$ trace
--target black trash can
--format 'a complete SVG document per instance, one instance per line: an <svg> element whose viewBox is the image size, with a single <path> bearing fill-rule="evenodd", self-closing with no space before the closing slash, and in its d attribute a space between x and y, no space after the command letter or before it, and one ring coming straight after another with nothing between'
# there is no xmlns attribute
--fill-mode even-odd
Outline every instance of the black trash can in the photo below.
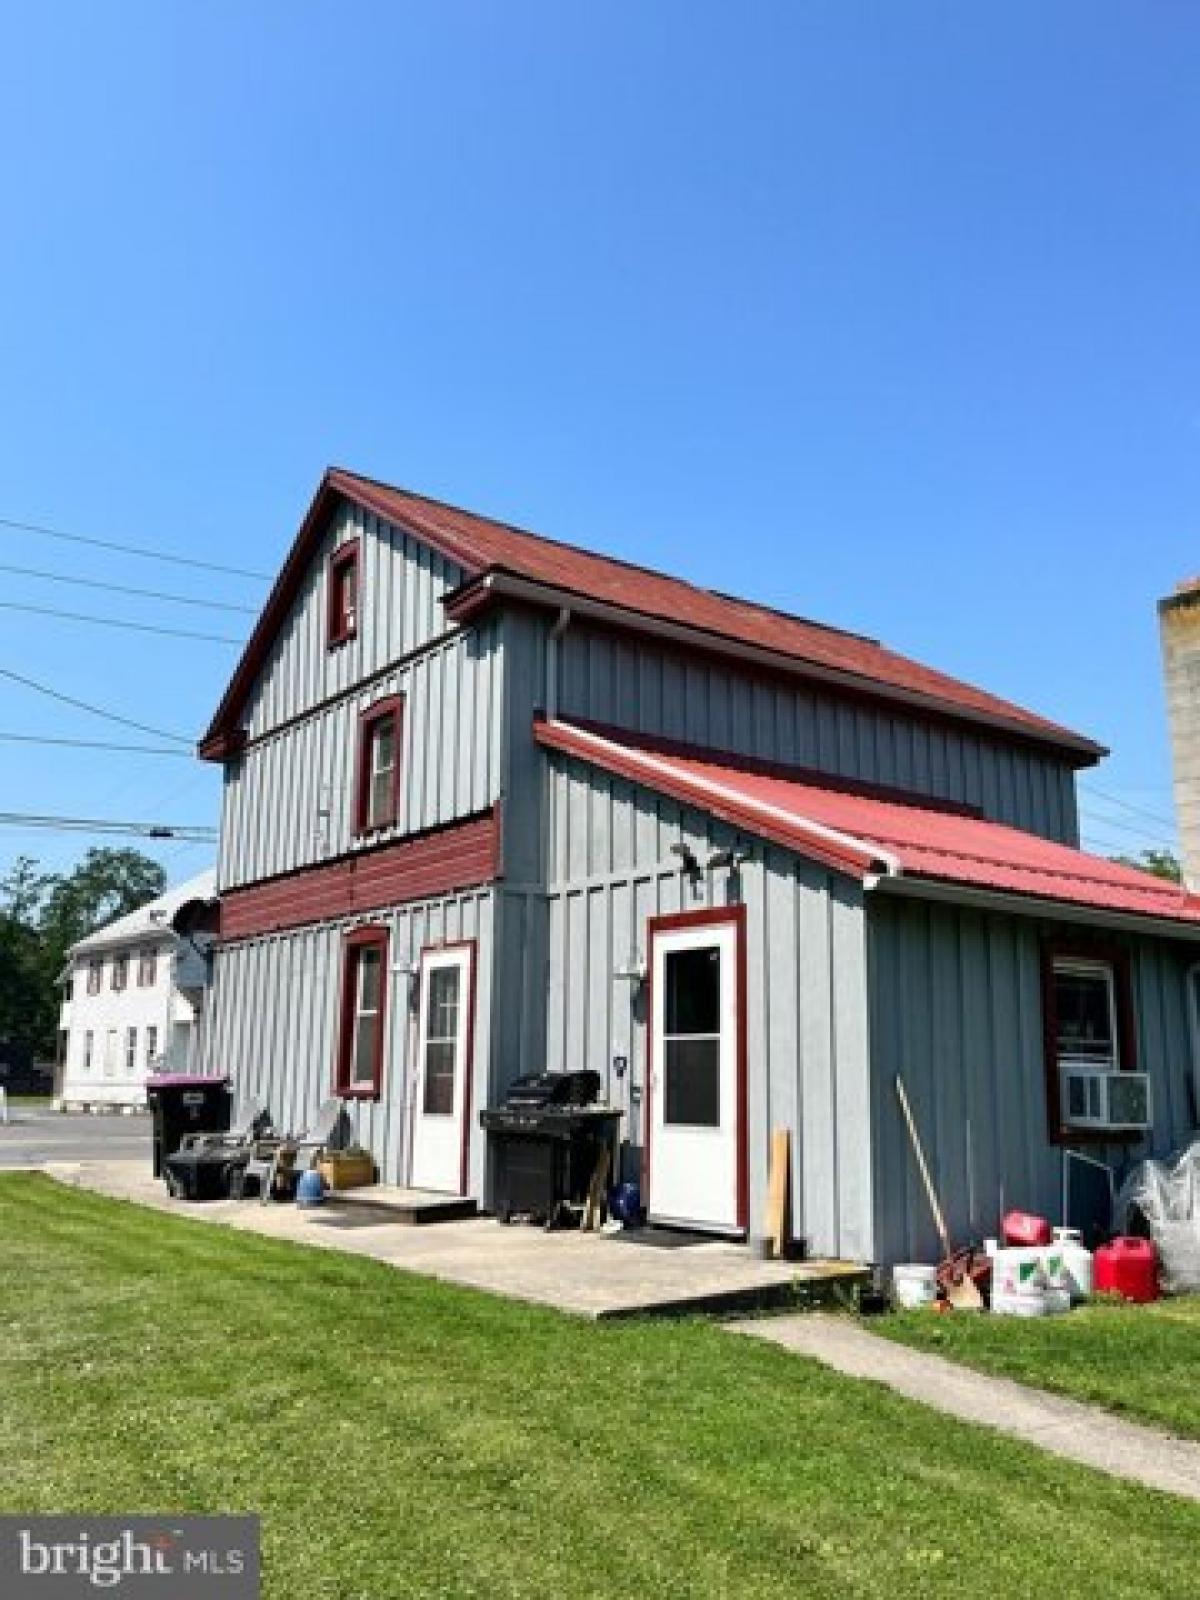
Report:
<svg viewBox="0 0 1200 1600"><path fill-rule="evenodd" d="M232 1094L228 1077L173 1074L161 1074L146 1079L147 1099L153 1115L153 1172L156 1177L163 1176L165 1159L177 1150L185 1135L197 1132L224 1132L230 1127Z"/></svg>

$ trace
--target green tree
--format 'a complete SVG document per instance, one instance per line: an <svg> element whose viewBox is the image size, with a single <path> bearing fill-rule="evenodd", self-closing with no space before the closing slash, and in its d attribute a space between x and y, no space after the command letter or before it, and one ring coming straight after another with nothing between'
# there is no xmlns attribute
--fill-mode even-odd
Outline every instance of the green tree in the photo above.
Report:
<svg viewBox="0 0 1200 1600"><path fill-rule="evenodd" d="M1182 871L1179 859L1172 851L1164 848L1144 849L1138 856L1120 855L1111 858L1120 864L1135 868L1174 883L1182 883Z"/></svg>

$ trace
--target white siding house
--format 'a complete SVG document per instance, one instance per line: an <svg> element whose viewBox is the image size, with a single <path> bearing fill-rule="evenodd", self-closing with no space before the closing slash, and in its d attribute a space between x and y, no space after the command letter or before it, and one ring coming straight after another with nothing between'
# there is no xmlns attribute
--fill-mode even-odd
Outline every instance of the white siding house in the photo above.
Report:
<svg viewBox="0 0 1200 1600"><path fill-rule="evenodd" d="M145 1078L154 1071L195 1071L200 1059L205 983L203 959L172 932L172 917L186 902L214 897L215 873L211 868L80 941L71 949L59 1029L65 1039L59 1102L67 1109L106 1107L135 1109L145 1105Z"/></svg>

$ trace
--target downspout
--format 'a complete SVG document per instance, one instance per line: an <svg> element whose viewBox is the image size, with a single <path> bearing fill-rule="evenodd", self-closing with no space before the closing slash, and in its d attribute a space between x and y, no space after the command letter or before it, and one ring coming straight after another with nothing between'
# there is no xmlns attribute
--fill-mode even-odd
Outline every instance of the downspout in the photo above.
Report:
<svg viewBox="0 0 1200 1600"><path fill-rule="evenodd" d="M547 719L556 719L558 712L559 664L559 641L565 634L572 619L571 608L562 606L549 632L546 655L545 712Z"/></svg>

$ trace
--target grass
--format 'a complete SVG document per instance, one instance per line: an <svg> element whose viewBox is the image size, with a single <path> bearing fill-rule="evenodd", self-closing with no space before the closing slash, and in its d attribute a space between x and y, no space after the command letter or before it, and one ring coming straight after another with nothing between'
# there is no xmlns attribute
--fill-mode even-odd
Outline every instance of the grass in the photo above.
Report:
<svg viewBox="0 0 1200 1600"><path fill-rule="evenodd" d="M877 1319L871 1328L916 1348L934 1351L975 1368L1013 1378L1155 1424L1177 1434L1200 1439L1200 1295L1166 1299L1149 1306L1135 1306L1102 1297L1065 1315L1028 1320L1006 1317L939 1316L911 1311Z"/></svg>
<svg viewBox="0 0 1200 1600"><path fill-rule="evenodd" d="M980 1588L1002 1595L1175 1595L1194 1591L1200 1507L1077 1469L1012 1441L949 1422L900 1398L699 1320L591 1325L403 1274L370 1261L195 1224L15 1174L0 1178L4 1294L0 1298L0 1510L257 1511L262 1515L267 1597L355 1600L416 1596L930 1596Z"/></svg>

